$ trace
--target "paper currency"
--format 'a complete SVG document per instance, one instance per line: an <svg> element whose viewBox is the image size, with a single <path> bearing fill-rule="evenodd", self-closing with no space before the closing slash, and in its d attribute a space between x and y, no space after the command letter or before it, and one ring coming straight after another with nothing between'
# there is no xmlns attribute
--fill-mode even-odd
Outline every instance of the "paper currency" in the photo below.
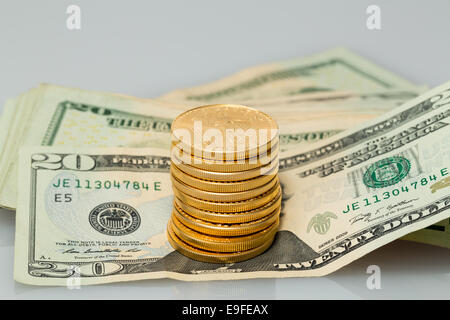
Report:
<svg viewBox="0 0 450 320"><path fill-rule="evenodd" d="M426 87L417 87L393 74L342 48L338 48L314 56L269 64L247 69L224 79L201 86L173 91L161 97L162 100L193 104L220 103L224 101L240 103L255 107L270 114L279 121L281 132L292 132L288 125L279 120L283 119L294 126L297 121L304 131L282 135L282 150L286 151L300 143L306 146L306 142L330 136L361 122L355 113L363 112L368 113L362 117L370 119L370 111L379 112L374 117L383 113L423 92ZM446 220L417 233L406 236L404 240L411 240L450 248L450 221ZM313 120L307 120L303 116L314 107L314 112L319 110L334 111L337 105L353 111L351 116L329 114L325 113ZM314 127L314 122L318 123L320 130L305 131L302 124L306 123L306 127ZM326 122L332 126L320 126ZM297 112L302 109L302 114Z"/></svg>
<svg viewBox="0 0 450 320"><path fill-rule="evenodd" d="M14 209L16 205L17 189L17 160L19 147L25 145L71 146L75 147L92 146L168 147L167 137L172 119L179 113L188 109L187 105L170 104L157 100L135 98L121 95L67 88L50 85L43 85L31 90L18 98L6 103L3 120L5 124L0 131L3 151L0 160L0 206ZM282 151L302 143L323 138L382 114L385 111L372 107L382 105L386 108L393 107L405 99L417 95L420 90L410 88L407 93L385 91L378 94L340 97L336 100L320 100L301 103L286 100L275 107L268 105L262 105L258 108L272 115L280 125L282 136Z"/></svg>
<svg viewBox="0 0 450 320"><path fill-rule="evenodd" d="M425 89L421 88L417 88L406 91L387 91L364 95L351 95L343 97L327 99L321 99L306 101L302 100L298 101L294 98L288 99L283 99L282 103L274 105L271 103L266 104L262 101L253 106L269 114L276 119L280 128L280 133L281 150L286 151L292 148L297 148L302 144L306 150L311 142L316 142L330 137L335 134L356 126L363 122L377 117L397 107L407 101L419 95Z"/></svg>
<svg viewBox="0 0 450 320"><path fill-rule="evenodd" d="M445 219L433 225L427 227L421 230L409 234L401 239L408 240L428 244L442 247L450 249L450 219ZM448 185L448 180L446 181L442 181Z"/></svg>
<svg viewBox="0 0 450 320"><path fill-rule="evenodd" d="M339 48L320 53L312 56L277 62L246 69L236 74L215 82L201 86L173 91L159 98L170 102L187 103L193 105L202 105L216 103L235 103L247 105L249 100L271 100L283 97L294 97L307 99L330 95L347 95L351 93L368 93L397 88L405 89L410 88L416 88L416 86L407 81L343 48Z"/></svg>
<svg viewBox="0 0 450 320"><path fill-rule="evenodd" d="M280 229L271 248L260 256L240 263L219 265L194 261L172 250L166 241L165 230L172 206L168 151L152 149L85 149L36 147L23 149L20 160L20 194L16 231L15 280L36 285L65 285L90 284L166 277L183 280L235 279L265 277L322 276L334 271L381 246L412 232L450 218L450 199L447 181L450 174L450 83L446 83L378 118L313 145L308 151L290 150L280 155L280 177L283 188L283 202Z"/></svg>
<svg viewBox="0 0 450 320"><path fill-rule="evenodd" d="M9 118L10 127L8 131L2 127L2 134L9 136L3 146L2 155L0 163L0 206L10 208L15 208L17 195L17 169L18 151L21 146L32 145L59 146L71 146L75 150L80 147L91 146L105 147L109 146L158 147L168 148L170 144L170 127L172 120L181 110L164 103L154 100L136 99L120 95L66 88L49 85L42 85L38 88L30 91L20 97L17 101L12 115L12 104L7 104L5 116Z"/></svg>

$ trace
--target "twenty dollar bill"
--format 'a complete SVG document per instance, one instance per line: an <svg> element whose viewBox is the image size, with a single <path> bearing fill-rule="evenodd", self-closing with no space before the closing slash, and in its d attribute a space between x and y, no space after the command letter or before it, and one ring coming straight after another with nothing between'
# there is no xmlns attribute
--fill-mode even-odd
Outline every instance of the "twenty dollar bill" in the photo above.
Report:
<svg viewBox="0 0 450 320"><path fill-rule="evenodd" d="M2 156L0 160L0 206L12 209L16 208L17 195L18 153L20 147L41 145L46 146L66 146L71 147L75 150L80 147L106 147L115 146L168 148L170 144L170 128L172 119L182 111L155 100L134 98L121 95L76 89L67 88L46 84L33 89L16 99L9 131L2 134L8 137L2 147Z"/></svg>
<svg viewBox="0 0 450 320"><path fill-rule="evenodd" d="M167 151L155 149L99 148L73 150L60 147L38 147L21 149L19 192L16 235L15 280L36 285L78 285L168 277L183 280L241 279L245 278L319 276L329 274L356 259L398 238L450 217L450 200L448 178L450 174L450 83L447 83L372 121L338 134L306 151L290 150L280 155L280 179L283 186L283 202L280 229L271 248L260 256L236 264L213 264L194 261L174 251L167 242L166 227L171 211L173 198L169 175L170 159Z"/></svg>
<svg viewBox="0 0 450 320"><path fill-rule="evenodd" d="M368 93L391 89L406 89L417 88L413 84L357 55L344 48L337 48L314 55L266 64L246 69L220 80L197 87L176 90L158 98L167 101L181 103L188 103L192 105L203 105L217 103L236 103L248 105L257 105L248 102L254 100L258 101L265 100L276 100L280 98L296 98L296 99L333 96L351 93Z"/></svg>

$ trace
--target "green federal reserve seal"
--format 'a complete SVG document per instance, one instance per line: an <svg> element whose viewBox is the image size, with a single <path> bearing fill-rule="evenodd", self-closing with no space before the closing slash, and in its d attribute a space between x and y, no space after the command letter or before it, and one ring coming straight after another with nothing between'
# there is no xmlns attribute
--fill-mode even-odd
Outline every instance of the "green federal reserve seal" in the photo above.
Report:
<svg viewBox="0 0 450 320"><path fill-rule="evenodd" d="M381 188L393 185L397 183L407 176L410 170L411 165L409 160L403 157L399 156L392 156L394 157L389 157L376 162L370 166L364 174L363 179L364 184L368 187L373 188Z"/></svg>

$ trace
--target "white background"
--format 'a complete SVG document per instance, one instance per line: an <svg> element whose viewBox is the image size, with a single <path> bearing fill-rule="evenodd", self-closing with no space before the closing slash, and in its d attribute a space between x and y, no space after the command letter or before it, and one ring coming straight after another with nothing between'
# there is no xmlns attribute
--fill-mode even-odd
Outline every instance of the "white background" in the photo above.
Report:
<svg viewBox="0 0 450 320"><path fill-rule="evenodd" d="M415 83L435 86L450 79L450 40L450 0L418 1L407 0L285 1L184 1L38 0L1 0L0 5L0 103L44 82L86 89L116 92L142 97L154 97L176 88L202 84L230 74L248 66L310 54L338 46L344 46ZM397 241L379 249L325 278L265 279L219 282L197 282L187 283L171 280L156 280L86 287L78 290L20 285L13 280L14 214L0 209L0 298L85 298L123 299L136 298L274 299L341 298L450 298L450 250L402 241ZM366 28L366 9L371 3L381 7L382 30L370 31ZM66 27L66 7L74 3L81 7L81 30L69 31ZM381 269L381 290L369 290L366 285L368 265L378 265Z"/></svg>

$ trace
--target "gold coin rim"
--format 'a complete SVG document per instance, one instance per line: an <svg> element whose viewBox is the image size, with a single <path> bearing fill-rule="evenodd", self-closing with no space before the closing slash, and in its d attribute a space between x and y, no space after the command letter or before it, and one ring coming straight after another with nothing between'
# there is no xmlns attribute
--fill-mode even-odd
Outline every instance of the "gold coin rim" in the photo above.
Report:
<svg viewBox="0 0 450 320"><path fill-rule="evenodd" d="M169 242L174 249L181 254L193 260L202 262L222 264L229 263L235 263L245 261L255 257L265 252L272 244L275 237L265 243L261 246L247 251L232 253L234 254L229 254L213 252L209 252L204 250L200 250L185 243L175 235L168 225L167 232L167 237Z"/></svg>
<svg viewBox="0 0 450 320"><path fill-rule="evenodd" d="M172 122L171 129L172 143L179 144L183 146L183 150L191 150L190 153L193 154L202 154L203 148L199 150L193 145L186 145L179 137L175 136L174 132L177 128L177 121L182 121L181 119L191 113L195 113L197 110L216 107L229 107L234 108L251 110L253 112L263 115L270 123L270 129L279 130L278 124L271 116L264 112L247 106L234 104L213 104L211 105L206 105L193 108L182 113L177 116ZM269 141L262 145L258 145L256 148L252 149L246 150L242 157L247 158L251 154L258 154L258 149L265 147L263 150L268 150L272 144L273 140L277 139L278 143L278 133ZM231 150L225 150L221 152L217 152L217 154L221 154L223 159L227 159L230 154L236 156L235 151ZM182 129L181 125L178 129ZM240 159L239 157L235 159ZM256 149L256 152L253 150ZM254 153L251 153L252 150Z"/></svg>
<svg viewBox="0 0 450 320"><path fill-rule="evenodd" d="M277 182L274 187L265 193L253 198L246 200L235 202L216 202L199 199L180 192L176 188L172 188L175 195L177 197L182 201L196 208L201 209L208 211L227 212L236 212L247 211L255 209L264 205L272 200L281 190L279 182Z"/></svg>
<svg viewBox="0 0 450 320"><path fill-rule="evenodd" d="M171 175L175 176L178 180L182 180L185 184L202 190L214 192L236 192L249 190L265 184L270 181L274 178L276 174L268 174L260 176L251 179L236 181L213 181L201 179L192 176L182 171L175 166L177 165L172 165L170 169Z"/></svg>
<svg viewBox="0 0 450 320"><path fill-rule="evenodd" d="M190 215L174 203L174 207L172 212L178 220L192 230L209 235L218 236L241 236L261 231L273 224L277 218L279 218L281 210L281 206L275 209L274 211L260 219L251 221L244 223L228 224L230 223L214 223L196 218Z"/></svg>
<svg viewBox="0 0 450 320"><path fill-rule="evenodd" d="M179 170L192 176L196 178L204 180L217 181L238 181L247 180L258 177L262 175L271 174L278 174L279 161L278 160L267 165L252 169L235 172L227 172L209 171L196 168L183 163L179 163L178 165L171 163L171 165L175 165Z"/></svg>
<svg viewBox="0 0 450 320"><path fill-rule="evenodd" d="M256 155L266 153L266 151L276 147L279 143L279 133L269 141L265 144L251 149L246 149L242 151L231 150L224 153L217 151L207 153L214 156L211 158L204 157L205 149L197 149L193 146L187 146L183 141L177 140L172 134L172 139L171 146L178 146L178 148L183 150L187 153L193 155L201 155L200 158L212 160L220 159L222 161L228 161L232 160L236 161L250 158Z"/></svg>
<svg viewBox="0 0 450 320"><path fill-rule="evenodd" d="M235 192L215 192L202 190L188 185L179 180L175 177L171 175L172 187L185 194L198 199L216 202L235 202L248 200L255 197L265 193L278 183L279 180L278 175L274 176L272 180L271 180L265 184L260 186L253 189Z"/></svg>
<svg viewBox="0 0 450 320"><path fill-rule="evenodd" d="M256 233L248 235L231 237L219 236L212 236L200 233L187 227L180 221L176 217L172 215L171 220L170 218L171 227L175 234L184 242L196 248L208 251L230 253L249 250L262 245L271 238L275 236L279 226L279 218L271 225L267 228Z"/></svg>
<svg viewBox="0 0 450 320"><path fill-rule="evenodd" d="M251 210L232 212L226 212L210 211L196 208L184 202L180 199L175 196L174 198L174 202L176 206L198 219L215 223L243 223L256 220L268 215L269 213L274 211L277 207L281 208L281 204L282 196L281 190L279 190L278 194L270 201L266 204L257 208Z"/></svg>
<svg viewBox="0 0 450 320"><path fill-rule="evenodd" d="M176 147L172 146L171 151L171 162L177 165L182 164L206 171L229 173L249 170L259 168L274 162L278 162L279 158L279 144L278 144L264 154L259 154L255 157L229 161L225 160L221 161L211 159L199 158L189 153L189 159L186 163L185 159L181 159L174 153L174 149L180 150ZM200 160L200 163L196 162ZM276 148L276 150L272 149Z"/></svg>

